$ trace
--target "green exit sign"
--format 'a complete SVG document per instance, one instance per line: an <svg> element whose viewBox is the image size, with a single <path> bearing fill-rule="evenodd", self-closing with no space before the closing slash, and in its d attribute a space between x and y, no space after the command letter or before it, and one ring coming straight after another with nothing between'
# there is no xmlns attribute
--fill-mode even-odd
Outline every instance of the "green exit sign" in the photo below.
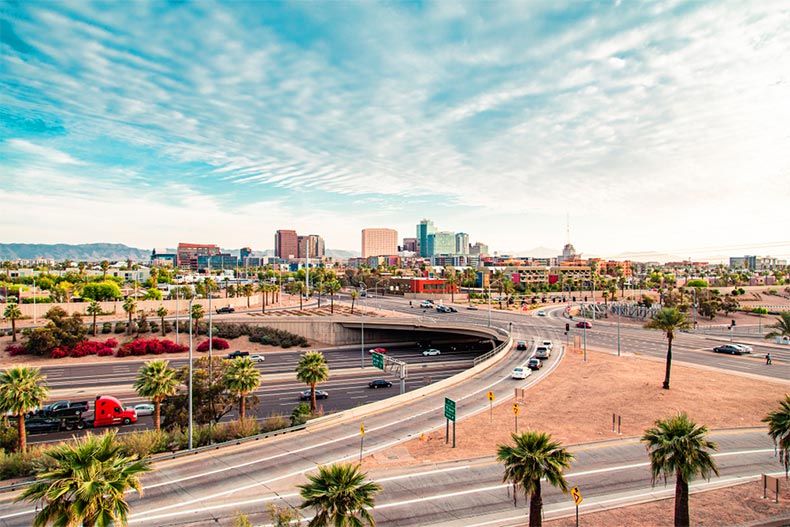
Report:
<svg viewBox="0 0 790 527"><path fill-rule="evenodd" d="M382 370L384 370L384 358L382 354L373 352L372 357L372 362L373 366Z"/></svg>
<svg viewBox="0 0 790 527"><path fill-rule="evenodd" d="M455 422L456 418L456 402L448 398L445 398L444 414L446 418L454 422Z"/></svg>

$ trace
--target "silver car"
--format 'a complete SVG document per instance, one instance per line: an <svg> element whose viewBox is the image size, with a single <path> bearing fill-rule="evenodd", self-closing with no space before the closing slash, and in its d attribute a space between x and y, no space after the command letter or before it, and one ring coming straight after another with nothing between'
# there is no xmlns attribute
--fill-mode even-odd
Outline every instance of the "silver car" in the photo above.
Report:
<svg viewBox="0 0 790 527"><path fill-rule="evenodd" d="M135 410L138 416L153 415L155 409L155 405L151 403L144 403L133 406Z"/></svg>

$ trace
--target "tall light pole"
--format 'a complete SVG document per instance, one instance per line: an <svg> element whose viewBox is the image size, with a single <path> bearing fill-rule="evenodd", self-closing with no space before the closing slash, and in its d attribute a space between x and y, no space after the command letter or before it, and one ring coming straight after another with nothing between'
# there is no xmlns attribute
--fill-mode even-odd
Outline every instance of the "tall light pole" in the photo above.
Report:
<svg viewBox="0 0 790 527"><path fill-rule="evenodd" d="M176 336L175 341L177 346L178 345L179 337L178 338L179 332L179 289L180 289L176 283L176 321L175 326L176 332Z"/></svg>
<svg viewBox="0 0 790 527"><path fill-rule="evenodd" d="M37 324L37 320L36 299L36 285L35 278L33 278L33 291L32 289L33 297L33 307L34 321L34 325ZM20 294L20 305L21 303L21 293ZM21 287L20 290L21 291Z"/></svg>
<svg viewBox="0 0 790 527"><path fill-rule="evenodd" d="M192 306L194 299L194 297L189 300L189 345L188 368L188 450L192 450L193 446L193 402L192 398L193 388L193 363L192 359L193 349L193 327Z"/></svg>
<svg viewBox="0 0 790 527"><path fill-rule="evenodd" d="M361 333L361 367L363 370L365 366L364 353L364 311L362 308L362 302L365 297L360 293L360 299ZM362 289L362 284L360 284L360 289ZM365 288L365 294L367 294Z"/></svg>
<svg viewBox="0 0 790 527"><path fill-rule="evenodd" d="M621 355L621 345L620 332L621 312L622 304L621 304L617 306L618 314L617 336L618 337L617 346L617 356L620 357Z"/></svg>
<svg viewBox="0 0 790 527"><path fill-rule="evenodd" d="M492 283L489 279L488 288L488 327L492 326L491 325L491 285L494 283L501 282L502 278L495 280Z"/></svg>
<svg viewBox="0 0 790 527"><path fill-rule="evenodd" d="M584 358L584 362L586 362L587 349L586 338L587 326L587 322L588 321L584 320L582 321L583 325L583 338Z"/></svg>

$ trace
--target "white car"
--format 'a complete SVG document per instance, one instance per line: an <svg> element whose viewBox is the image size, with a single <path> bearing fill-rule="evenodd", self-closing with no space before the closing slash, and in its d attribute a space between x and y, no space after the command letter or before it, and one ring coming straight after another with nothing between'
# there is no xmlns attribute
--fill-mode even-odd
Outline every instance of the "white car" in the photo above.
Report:
<svg viewBox="0 0 790 527"><path fill-rule="evenodd" d="M547 316L545 311L543 310L538 310L537 314L538 316L543 317Z"/></svg>
<svg viewBox="0 0 790 527"><path fill-rule="evenodd" d="M531 375L531 370L527 368L521 367L515 367L511 375L511 379L520 379L518 380L525 379Z"/></svg>
<svg viewBox="0 0 790 527"><path fill-rule="evenodd" d="M265 361L265 357L263 355L259 354L255 354L250 356L250 359L255 362L261 363Z"/></svg>
<svg viewBox="0 0 790 527"><path fill-rule="evenodd" d="M541 344L540 345L546 348L550 351L553 350L553 345L551 340L543 340Z"/></svg>
<svg viewBox="0 0 790 527"><path fill-rule="evenodd" d="M440 350L432 348L428 348L430 349L423 350L422 355L425 356L432 356L439 355L441 354Z"/></svg>
<svg viewBox="0 0 790 527"><path fill-rule="evenodd" d="M154 404L148 403L144 403L133 406L135 410L138 416L153 415L155 408Z"/></svg>

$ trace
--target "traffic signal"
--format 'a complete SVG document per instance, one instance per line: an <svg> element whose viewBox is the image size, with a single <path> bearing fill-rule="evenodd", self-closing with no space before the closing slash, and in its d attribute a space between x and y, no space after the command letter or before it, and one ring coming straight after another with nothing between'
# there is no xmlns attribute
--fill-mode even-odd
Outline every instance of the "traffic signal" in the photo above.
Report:
<svg viewBox="0 0 790 527"><path fill-rule="evenodd" d="M566 333L570 330L570 326L569 323L566 323L565 325L565 329Z"/></svg>
<svg viewBox="0 0 790 527"><path fill-rule="evenodd" d="M736 322L735 319L731 319L731 326L734 326L732 327L736 326Z"/></svg>

